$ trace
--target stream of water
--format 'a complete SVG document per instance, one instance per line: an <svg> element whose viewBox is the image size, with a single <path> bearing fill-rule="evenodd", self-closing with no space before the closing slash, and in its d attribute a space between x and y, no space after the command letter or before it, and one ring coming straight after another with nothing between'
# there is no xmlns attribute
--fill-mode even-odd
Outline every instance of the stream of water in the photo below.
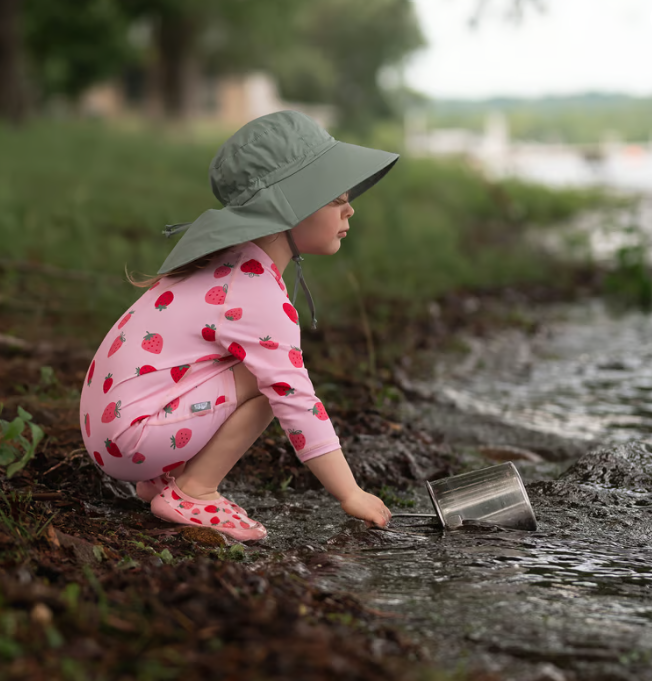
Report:
<svg viewBox="0 0 652 681"><path fill-rule="evenodd" d="M539 437L551 432L597 446L576 466L569 460L550 474L550 466L517 461L540 525L535 533L478 527L446 533L426 521L395 519L388 530L367 531L333 507L332 500L318 493L301 495L283 505L255 510L281 545L298 546L308 536L329 555L329 566L319 578L324 587L353 591L372 607L400 616L396 621L429 648L441 669L464 672L481 668L513 681L652 680L652 445L652 326L652 318L635 312L616 318L597 303L549 312L544 332L533 339L513 330L500 335L457 362L442 361L430 380L435 394L467 413L469 420L487 416L530 431L534 449ZM438 427L438 404L426 403L415 408L423 423ZM412 512L427 512L433 510L423 489Z"/></svg>

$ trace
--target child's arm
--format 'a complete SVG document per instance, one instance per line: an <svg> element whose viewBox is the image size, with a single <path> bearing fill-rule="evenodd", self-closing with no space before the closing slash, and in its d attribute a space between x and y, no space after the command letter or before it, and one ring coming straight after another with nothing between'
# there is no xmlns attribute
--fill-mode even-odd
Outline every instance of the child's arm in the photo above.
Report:
<svg viewBox="0 0 652 681"><path fill-rule="evenodd" d="M348 514L366 521L368 526L374 523L381 526L385 526L391 518L391 513L381 499L362 490L357 484L341 449L337 449L326 454L307 460L305 464L321 482L325 489L339 500L342 508Z"/></svg>

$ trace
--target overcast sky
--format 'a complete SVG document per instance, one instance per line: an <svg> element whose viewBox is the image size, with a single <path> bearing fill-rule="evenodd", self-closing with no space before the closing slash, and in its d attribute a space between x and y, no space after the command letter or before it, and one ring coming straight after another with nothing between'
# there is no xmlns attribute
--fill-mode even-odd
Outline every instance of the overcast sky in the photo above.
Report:
<svg viewBox="0 0 652 681"><path fill-rule="evenodd" d="M431 46L412 58L406 71L407 84L432 96L468 99L499 95L537 96L547 94L563 94L589 90L613 91L652 96L652 0L541 0L548 7L545 15L530 9L521 25L514 25L501 18L510 0L488 0L489 11L480 26L473 31L467 27L478 0L413 0L425 35Z"/></svg>

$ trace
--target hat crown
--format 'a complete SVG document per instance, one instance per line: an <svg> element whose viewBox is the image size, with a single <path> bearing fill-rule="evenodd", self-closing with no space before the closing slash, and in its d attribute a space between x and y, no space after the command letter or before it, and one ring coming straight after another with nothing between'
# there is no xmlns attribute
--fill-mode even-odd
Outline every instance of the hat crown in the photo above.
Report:
<svg viewBox="0 0 652 681"><path fill-rule="evenodd" d="M285 110L260 117L247 123L222 144L210 165L209 174L212 191L223 205L242 205L261 189L272 185L295 172L312 159L338 142L331 135L307 115L297 111Z"/></svg>

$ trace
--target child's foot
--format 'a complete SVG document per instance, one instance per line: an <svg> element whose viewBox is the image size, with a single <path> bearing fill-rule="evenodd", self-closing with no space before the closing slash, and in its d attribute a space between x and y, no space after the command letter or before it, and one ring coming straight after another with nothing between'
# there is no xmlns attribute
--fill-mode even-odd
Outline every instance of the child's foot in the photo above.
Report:
<svg viewBox="0 0 652 681"><path fill-rule="evenodd" d="M139 498L145 502L150 502L158 494L159 494L168 483L168 481L165 474L150 480L137 482L136 487L136 493Z"/></svg>
<svg viewBox="0 0 652 681"><path fill-rule="evenodd" d="M153 514L160 518L176 523L205 526L212 528L239 541L250 541L263 539L267 534L266 529L259 523L248 517L244 510L222 497L216 500L202 500L190 497L181 491L173 479L169 479L163 490L152 499L151 508Z"/></svg>
<svg viewBox="0 0 652 681"><path fill-rule="evenodd" d="M169 474L165 474L151 480L137 482L136 487L137 496L142 500L147 503L151 502L153 498L163 490L168 483L170 478ZM241 507L235 503L229 500L216 491L217 499L210 499L216 504L219 500L219 504L228 506L236 513L240 515L247 516L247 512ZM182 492L189 499L188 495Z"/></svg>

